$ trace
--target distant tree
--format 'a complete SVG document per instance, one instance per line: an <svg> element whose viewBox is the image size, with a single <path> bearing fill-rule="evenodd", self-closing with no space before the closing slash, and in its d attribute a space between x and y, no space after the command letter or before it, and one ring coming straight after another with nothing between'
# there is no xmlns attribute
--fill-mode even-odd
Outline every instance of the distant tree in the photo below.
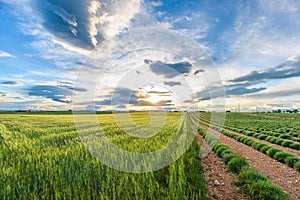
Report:
<svg viewBox="0 0 300 200"><path fill-rule="evenodd" d="M294 109L293 112L294 113L298 113L300 111L298 109Z"/></svg>
<svg viewBox="0 0 300 200"><path fill-rule="evenodd" d="M271 111L274 113L282 113L282 110L280 109L276 110Z"/></svg>

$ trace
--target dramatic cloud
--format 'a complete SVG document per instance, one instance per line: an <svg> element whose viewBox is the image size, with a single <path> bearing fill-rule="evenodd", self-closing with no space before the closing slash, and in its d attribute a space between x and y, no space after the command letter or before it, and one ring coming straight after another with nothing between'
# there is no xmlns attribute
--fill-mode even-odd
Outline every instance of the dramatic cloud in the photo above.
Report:
<svg viewBox="0 0 300 200"><path fill-rule="evenodd" d="M196 93L196 97L203 101L206 100L208 100L220 97L224 97L228 98L232 96L244 95L258 92L267 89L263 87L259 88L253 88L239 87L225 86L225 94L224 92L224 88L220 87L213 87L209 89L211 90L204 90ZM226 96L223 95L227 94L226 95Z"/></svg>
<svg viewBox="0 0 300 200"><path fill-rule="evenodd" d="M162 95L170 95L170 92L166 91L159 91L151 90L146 92L149 94L153 94Z"/></svg>
<svg viewBox="0 0 300 200"><path fill-rule="evenodd" d="M194 73L194 75L196 75L202 72L204 72L204 70L200 69L198 71L197 69Z"/></svg>
<svg viewBox="0 0 300 200"><path fill-rule="evenodd" d="M162 75L167 78L173 78L182 74L189 73L191 70L192 64L186 61L182 62L174 63L166 63L161 61L157 61L145 60L145 64L150 64L150 67L151 71L158 75Z"/></svg>
<svg viewBox="0 0 300 200"><path fill-rule="evenodd" d="M280 98L290 96L296 95L300 95L300 89L285 89L287 90L273 91L267 91L262 93L254 94L249 95L250 98L261 99L265 99Z"/></svg>
<svg viewBox="0 0 300 200"><path fill-rule="evenodd" d="M239 88L234 88L226 90L226 94L228 98L228 96L237 95L243 95L247 94L256 93L263 90L268 89L264 87L258 88L250 88L250 89L242 87L237 87Z"/></svg>
<svg viewBox="0 0 300 200"><path fill-rule="evenodd" d="M13 81L5 81L1 82L2 85L11 86L17 86L22 85L20 83Z"/></svg>
<svg viewBox="0 0 300 200"><path fill-rule="evenodd" d="M0 90L0 95L1 97L5 97L6 95L6 93L5 92L1 92Z"/></svg>
<svg viewBox="0 0 300 200"><path fill-rule="evenodd" d="M15 58L16 57L11 54L7 52L0 50L0 58L7 57L11 58Z"/></svg>
<svg viewBox="0 0 300 200"><path fill-rule="evenodd" d="M108 37L118 34L122 29L126 28L130 25L130 21L140 10L140 0L129 1L129 0L122 1L114 0L103 0L99 1L95 0L83 0L74 2L72 1L48 0L41 1L39 0L34 0L33 5L37 12L43 20L43 25L48 31L61 40L75 46L86 49L93 49L98 44Z"/></svg>
<svg viewBox="0 0 300 200"><path fill-rule="evenodd" d="M266 69L266 70L257 71L253 71L250 73L244 76L239 77L232 80L230 81L233 82L253 82L264 81L274 79L283 79L295 77L299 77L300 75L300 62L299 57L292 57L285 62L275 67Z"/></svg>
<svg viewBox="0 0 300 200"><path fill-rule="evenodd" d="M68 85L58 85L62 88L69 89L69 90L81 92L85 92L88 91L84 88L77 87L73 87Z"/></svg>
<svg viewBox="0 0 300 200"><path fill-rule="evenodd" d="M164 81L164 85L168 85L172 87L174 86L181 85L181 82L171 81Z"/></svg>
<svg viewBox="0 0 300 200"><path fill-rule="evenodd" d="M33 87L29 89L28 95L32 96L36 96L48 98L53 100L53 101L65 103L71 103L72 101L72 91L58 86L42 85L36 85L38 86L33 86Z"/></svg>
<svg viewBox="0 0 300 200"><path fill-rule="evenodd" d="M105 100L97 101L98 104L103 105L110 105L117 106L127 104L137 104L139 96L137 95L135 91L132 90L127 88L119 87L120 88L116 88L110 95L102 96L99 97L104 99Z"/></svg>
<svg viewBox="0 0 300 200"><path fill-rule="evenodd" d="M143 100L139 100L137 104L133 106L170 106L175 105L172 102L172 100L162 100L154 103L149 101Z"/></svg>
<svg viewBox="0 0 300 200"><path fill-rule="evenodd" d="M153 102L148 99L151 95L164 96L170 96L170 92L152 91L148 91L144 94L139 92L140 91L135 91L127 88L119 87L121 88L117 88L109 95L103 96L99 96L99 98L103 98L105 99L96 102L96 104L109 106L111 105L116 107L117 108L124 108L126 104L127 105L136 106L170 106L174 105L171 100L166 99L162 100L158 100L157 102Z"/></svg>
<svg viewBox="0 0 300 200"><path fill-rule="evenodd" d="M124 105L119 105L115 107L121 109L123 109L127 107Z"/></svg>
<svg viewBox="0 0 300 200"><path fill-rule="evenodd" d="M87 89L80 87L74 87L74 85L73 87L74 83L67 81L58 81L58 85L57 86L61 88L67 89L75 92L87 92Z"/></svg>
<svg viewBox="0 0 300 200"><path fill-rule="evenodd" d="M213 61L225 85L226 97L230 97L230 105L243 100L243 104L253 105L259 102L279 105L289 102L298 108L300 94L297 85L300 79L300 56L293 56L286 60L287 56L300 54L300 28L300 1L291 0L253 1L201 1L105 0L83 0L79 1L63 0L1 0L0 23L9 28L1 29L1 48L0 52L1 66L0 97L13 106L20 93L24 103L17 105L25 107L35 101L36 107L40 104L46 105L49 110L56 107L67 108L72 100L71 93L82 94L84 102L105 104L101 109L107 109L112 102L116 108L130 108L130 106L152 105L159 103L166 105L171 102L162 102L172 98L174 103L177 96L195 97L195 100L182 99L187 103L201 104L204 108L206 103L201 101L225 96L223 88L211 87L209 92L201 89L204 85L217 86L214 82L215 77L205 76L211 72L209 61ZM113 55L112 61L116 64L108 67L102 78L105 88L101 91L104 96L98 98L93 102L86 94L94 89L94 79L89 79L88 74L79 84L76 80L76 73L80 67L85 67L88 73L99 74L102 64L98 62L86 62L100 55L91 54L92 50L99 50ZM181 42L177 49L175 41L181 41L159 32L150 35L160 38L155 42L144 34L140 34L141 41L131 37L126 41L126 31L141 29L147 32L147 27L163 27L165 33L169 30L174 33L178 31L192 40L194 39L204 51L197 52L200 63L196 62L191 54L194 44ZM145 88L134 91L138 86L131 87L129 81L124 81L123 87L109 93L121 76L132 70L131 79L147 82L147 72L156 80L160 80L159 84L164 84L162 88ZM141 44L146 48L132 53L126 50ZM192 86L193 92L184 91L185 81ZM173 87L171 92L161 92L166 87ZM156 46L158 51L147 50L151 45ZM188 46L181 53L177 52L182 46ZM14 87L21 84L27 84L23 87ZM138 68L143 62L146 67ZM24 94L24 88L31 88ZM112 36L117 39L111 41ZM169 45L159 46L165 43Z"/></svg>
<svg viewBox="0 0 300 200"><path fill-rule="evenodd" d="M199 100L197 99L194 99L190 100L186 100L182 102L185 103L194 104L199 103Z"/></svg>
<svg viewBox="0 0 300 200"><path fill-rule="evenodd" d="M73 85L73 83L68 81L58 81L59 84L69 85Z"/></svg>

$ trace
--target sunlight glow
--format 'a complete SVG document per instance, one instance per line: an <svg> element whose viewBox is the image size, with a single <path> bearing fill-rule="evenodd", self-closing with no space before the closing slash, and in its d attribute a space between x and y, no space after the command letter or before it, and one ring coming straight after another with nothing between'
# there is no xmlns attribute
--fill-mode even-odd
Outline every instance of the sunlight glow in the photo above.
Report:
<svg viewBox="0 0 300 200"><path fill-rule="evenodd" d="M160 96L155 94L151 94L148 98L145 98L145 101L148 101L154 104L156 104L163 100L165 100Z"/></svg>

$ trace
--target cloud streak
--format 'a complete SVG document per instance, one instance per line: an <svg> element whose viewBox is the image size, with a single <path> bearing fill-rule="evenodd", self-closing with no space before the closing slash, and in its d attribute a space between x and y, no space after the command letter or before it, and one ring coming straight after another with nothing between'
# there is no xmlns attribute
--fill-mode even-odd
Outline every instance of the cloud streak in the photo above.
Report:
<svg viewBox="0 0 300 200"><path fill-rule="evenodd" d="M176 86L181 85L181 82L175 81L164 81L164 85L167 85L172 87Z"/></svg>
<svg viewBox="0 0 300 200"><path fill-rule="evenodd" d="M299 56L295 57L295 55L293 58L275 67L264 70L257 71L253 71L248 74L244 76L239 77L232 80L230 81L233 82L256 82L269 80L276 79L283 79L295 77L299 77L300 75L300 60Z"/></svg>
<svg viewBox="0 0 300 200"><path fill-rule="evenodd" d="M203 90L199 92L196 93L196 97L203 101L209 100L225 96L227 98L234 96L246 95L259 92L267 89L266 87L254 88L249 88L236 85L228 85L224 87L226 88L220 87L211 87L210 90ZM225 88L225 93L224 91Z"/></svg>
<svg viewBox="0 0 300 200"><path fill-rule="evenodd" d="M173 78L182 74L188 73L191 71L192 65L192 64L186 61L174 63L168 63L160 61L157 61L145 60L145 64L150 64L150 67L151 71L158 75L162 75L167 78Z"/></svg>
<svg viewBox="0 0 300 200"><path fill-rule="evenodd" d="M284 89L286 90L274 91L270 91L262 93L256 94L252 94L247 97L258 99L267 99L280 98L290 96L296 95L300 95L300 89Z"/></svg>
<svg viewBox="0 0 300 200"><path fill-rule="evenodd" d="M0 90L0 96L3 97L7 96L8 95L4 92L1 92Z"/></svg>
<svg viewBox="0 0 300 200"><path fill-rule="evenodd" d="M149 101L143 100L139 100L136 105L135 103L134 106L173 106L174 104L173 105L172 100L161 100L154 103Z"/></svg>
<svg viewBox="0 0 300 200"><path fill-rule="evenodd" d="M31 96L45 97L46 98L51 99L56 102L65 103L71 103L72 101L72 96L73 92L86 92L86 89L82 88L75 88L68 85L60 85L56 86L50 85L38 85L31 87L28 91L28 95Z"/></svg>
<svg viewBox="0 0 300 200"><path fill-rule="evenodd" d="M15 56L7 52L0 50L0 58L6 58L4 57L13 58L17 58Z"/></svg>
<svg viewBox="0 0 300 200"><path fill-rule="evenodd" d="M139 97L136 93L136 92L130 89L121 87L117 87L119 88L115 88L115 90L109 95L104 96L100 96L100 98L104 98L103 100L97 101L97 104L104 105L108 105L117 106L127 104L137 104L138 102Z"/></svg>
<svg viewBox="0 0 300 200"><path fill-rule="evenodd" d="M20 86L21 84L15 81L4 81L0 83L3 85L10 86Z"/></svg>

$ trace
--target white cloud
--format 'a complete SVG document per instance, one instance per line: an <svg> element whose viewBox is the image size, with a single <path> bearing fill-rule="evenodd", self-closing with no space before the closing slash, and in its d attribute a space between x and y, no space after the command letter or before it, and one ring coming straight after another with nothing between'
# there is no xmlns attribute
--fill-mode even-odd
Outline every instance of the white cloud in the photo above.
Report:
<svg viewBox="0 0 300 200"><path fill-rule="evenodd" d="M141 9L141 0L128 0L124 1L116 0L112 1L104 0L99 1L93 0L86 0L87 7L83 7L82 9L86 9L87 16L76 16L72 13L68 12L60 6L47 3L46 4L53 12L69 25L68 29L77 39L79 25L78 21L80 17L87 17L87 36L90 40L91 44L95 46L100 44L105 39L119 34L122 30L131 26L131 20ZM15 15L20 19L20 27L24 34L33 36L35 40L30 45L34 48L39 51L39 55L31 55L34 56L38 56L51 62L61 68L70 69L79 68L74 63L78 61L83 62L88 55L92 52L91 49L87 49L73 42L70 42L67 38L63 38L59 35L49 31L43 25L46 19L32 8L32 0L26 0L18 1L14 0L10 1L4 1L4 2L13 6ZM12 55L4 52L0 52L0 57L13 57Z"/></svg>
<svg viewBox="0 0 300 200"><path fill-rule="evenodd" d="M97 26L98 30L103 33L104 37L111 37L116 35L121 32L124 28L129 28L130 26L130 21L135 15L141 11L141 5L142 1L140 0L113 0L115 1L104 2L106 6L105 8L104 6L98 11L97 16L99 21L99 25Z"/></svg>
<svg viewBox="0 0 300 200"><path fill-rule="evenodd" d="M11 58L17 58L15 56L7 52L0 50L0 58L8 57Z"/></svg>
<svg viewBox="0 0 300 200"><path fill-rule="evenodd" d="M88 6L88 11L90 15L89 24L89 30L90 38L92 42L93 45L96 46L98 42L96 36L98 35L98 31L96 25L100 22L96 15L98 10L101 6L101 3L98 1L91 1L89 7Z"/></svg>
<svg viewBox="0 0 300 200"><path fill-rule="evenodd" d="M243 8L241 12L236 16L234 30L229 31L222 36L223 40L229 44L229 50L224 60L217 63L222 75L225 80L228 80L239 76L244 73L248 73L249 71L269 68L285 61L289 57L300 53L300 46L298 45L300 42L300 23L299 21L300 13L294 11L300 8L299 1L259 1L257 8L254 13L250 8L250 6Z"/></svg>

